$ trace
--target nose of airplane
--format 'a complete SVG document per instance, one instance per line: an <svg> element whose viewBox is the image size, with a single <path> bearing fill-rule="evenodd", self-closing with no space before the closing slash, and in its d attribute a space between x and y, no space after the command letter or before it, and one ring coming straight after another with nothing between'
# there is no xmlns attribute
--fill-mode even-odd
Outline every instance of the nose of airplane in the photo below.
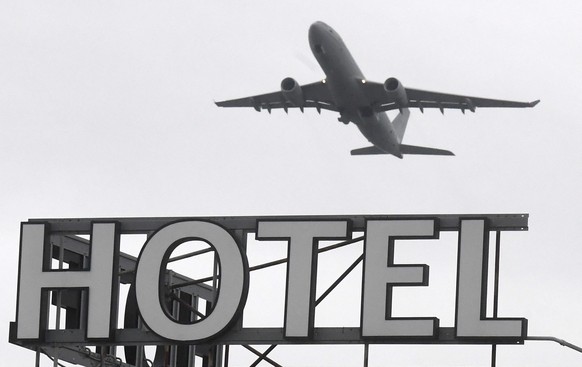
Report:
<svg viewBox="0 0 582 367"><path fill-rule="evenodd" d="M321 35L324 33L327 26L326 24L320 21L317 21L312 24L309 29L308 36L310 41L321 39Z"/></svg>

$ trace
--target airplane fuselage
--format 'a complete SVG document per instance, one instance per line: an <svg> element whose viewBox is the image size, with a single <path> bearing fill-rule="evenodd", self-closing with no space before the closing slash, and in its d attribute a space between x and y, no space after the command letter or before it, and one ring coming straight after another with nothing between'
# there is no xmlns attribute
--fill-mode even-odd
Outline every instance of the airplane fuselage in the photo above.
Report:
<svg viewBox="0 0 582 367"><path fill-rule="evenodd" d="M341 38L332 28L322 22L316 22L309 28L309 41L312 52L326 75L325 82L334 101L340 112L340 121L346 123L353 122L370 142L387 153L402 158L397 135L386 113L374 111L369 100L361 86L366 80L364 76Z"/></svg>

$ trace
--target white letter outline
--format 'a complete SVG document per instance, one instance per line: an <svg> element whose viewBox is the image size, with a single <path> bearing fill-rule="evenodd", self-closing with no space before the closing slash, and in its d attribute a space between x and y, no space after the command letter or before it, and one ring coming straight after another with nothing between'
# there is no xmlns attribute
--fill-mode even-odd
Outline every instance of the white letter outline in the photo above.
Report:
<svg viewBox="0 0 582 367"><path fill-rule="evenodd" d="M310 220L293 220L289 221L281 220L259 220L257 224L256 240L277 240L286 241L288 252L287 256L288 262L287 266L284 323L284 337L289 338L305 339L313 336L315 312L317 269L318 251L318 241L323 240L337 240L348 239L351 235L351 222L347 220L320 220L316 221Z"/></svg>
<svg viewBox="0 0 582 367"><path fill-rule="evenodd" d="M429 272L429 266L425 264L394 264L394 240L399 239L439 239L439 228L437 218L410 219L367 220L365 236L361 315L361 333L363 338L383 338L387 337L402 338L434 338L438 335L439 325L439 319L435 317L392 317L392 291L394 286L428 286Z"/></svg>
<svg viewBox="0 0 582 367"><path fill-rule="evenodd" d="M489 250L489 226L486 218L473 218L471 219L461 219L459 233L457 269L457 288L455 318L455 333L458 338L488 338L525 339L527 335L527 318L486 318L488 260Z"/></svg>
<svg viewBox="0 0 582 367"><path fill-rule="evenodd" d="M137 263L135 285L138 308L145 324L156 334L166 339L179 341L200 342L210 339L226 331L230 326L240 318L248 293L248 286L249 272L247 259L236 239L223 227L213 222L201 220L186 220L171 223L161 228L150 237L141 250ZM170 319L160 295L164 280L163 268L173 249L182 243L196 240L204 241L215 249L220 266L220 289L212 312L200 321L190 324L182 324ZM156 291L152 292L152 286L156 287Z"/></svg>
<svg viewBox="0 0 582 367"><path fill-rule="evenodd" d="M21 223L21 230L17 307L17 339L43 339L42 333L48 329L49 290L78 289L86 291L88 296L86 320L81 320L81 325L86 324L86 338L90 340L104 340L112 338L117 321L117 305L118 283L117 279L119 252L119 223L91 222L91 231L89 264L87 269L77 270L68 270L50 269L51 251L49 236L49 225L45 223Z"/></svg>

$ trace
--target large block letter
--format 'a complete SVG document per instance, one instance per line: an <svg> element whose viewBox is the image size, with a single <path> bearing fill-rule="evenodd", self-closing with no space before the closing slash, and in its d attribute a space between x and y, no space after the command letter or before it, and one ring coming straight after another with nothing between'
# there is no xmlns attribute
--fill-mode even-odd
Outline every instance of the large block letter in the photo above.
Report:
<svg viewBox="0 0 582 367"><path fill-rule="evenodd" d="M136 297L139 310L144 321L151 330L164 338L180 341L200 341L211 338L226 329L242 311L248 292L248 263L237 243L230 233L218 225L203 221L193 220L173 223L164 227L158 231L146 242L140 254L136 271ZM220 288L218 298L211 313L205 318L193 324L181 324L169 318L166 314L162 305L164 294L164 290L160 281L163 277L163 266L170 254L171 250L181 243L194 240L200 240L206 242L215 249L220 265Z"/></svg>
<svg viewBox="0 0 582 367"><path fill-rule="evenodd" d="M428 286L428 265L394 265L394 239L438 238L438 230L433 219L415 220L372 220L367 222L366 228L364 273L362 299L362 337L434 337L438 329L439 323L437 318L395 318L391 317L392 297L392 290L394 286Z"/></svg>
<svg viewBox="0 0 582 367"><path fill-rule="evenodd" d="M17 316L17 339L39 339L40 331L47 328L46 319L41 313L47 314L47 310L41 310L42 291L54 289L79 288L88 289L87 332L87 338L109 338L112 330L115 328L117 304L113 305L117 292L117 270L119 246L119 232L117 223L92 223L89 269L72 271L66 270L50 270L48 266L50 262L50 249L47 237L47 224L41 224L23 223L21 227L21 238Z"/></svg>
<svg viewBox="0 0 582 367"><path fill-rule="evenodd" d="M256 238L260 240L288 240L287 284L286 293L284 327L286 337L303 338L309 338L313 329L316 285L318 240L348 239L349 233L349 221L259 221Z"/></svg>
<svg viewBox="0 0 582 367"><path fill-rule="evenodd" d="M458 279L456 313L456 333L458 337L485 337L524 338L527 334L527 320L523 318L486 319L487 284L487 274L489 234L485 219L467 219L461 221L461 228L459 236L458 263Z"/></svg>

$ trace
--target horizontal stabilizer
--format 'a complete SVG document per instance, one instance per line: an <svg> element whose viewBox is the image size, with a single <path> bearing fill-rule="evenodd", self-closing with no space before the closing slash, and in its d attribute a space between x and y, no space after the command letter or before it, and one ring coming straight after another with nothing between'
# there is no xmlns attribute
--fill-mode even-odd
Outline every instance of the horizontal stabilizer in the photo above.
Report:
<svg viewBox="0 0 582 367"><path fill-rule="evenodd" d="M350 155L366 155L385 154L389 154L375 146L369 146L371 147L366 147L352 150Z"/></svg>
<svg viewBox="0 0 582 367"><path fill-rule="evenodd" d="M417 155L436 155L451 156L455 156L451 151L440 149L425 147L400 144L400 151L402 154Z"/></svg>

